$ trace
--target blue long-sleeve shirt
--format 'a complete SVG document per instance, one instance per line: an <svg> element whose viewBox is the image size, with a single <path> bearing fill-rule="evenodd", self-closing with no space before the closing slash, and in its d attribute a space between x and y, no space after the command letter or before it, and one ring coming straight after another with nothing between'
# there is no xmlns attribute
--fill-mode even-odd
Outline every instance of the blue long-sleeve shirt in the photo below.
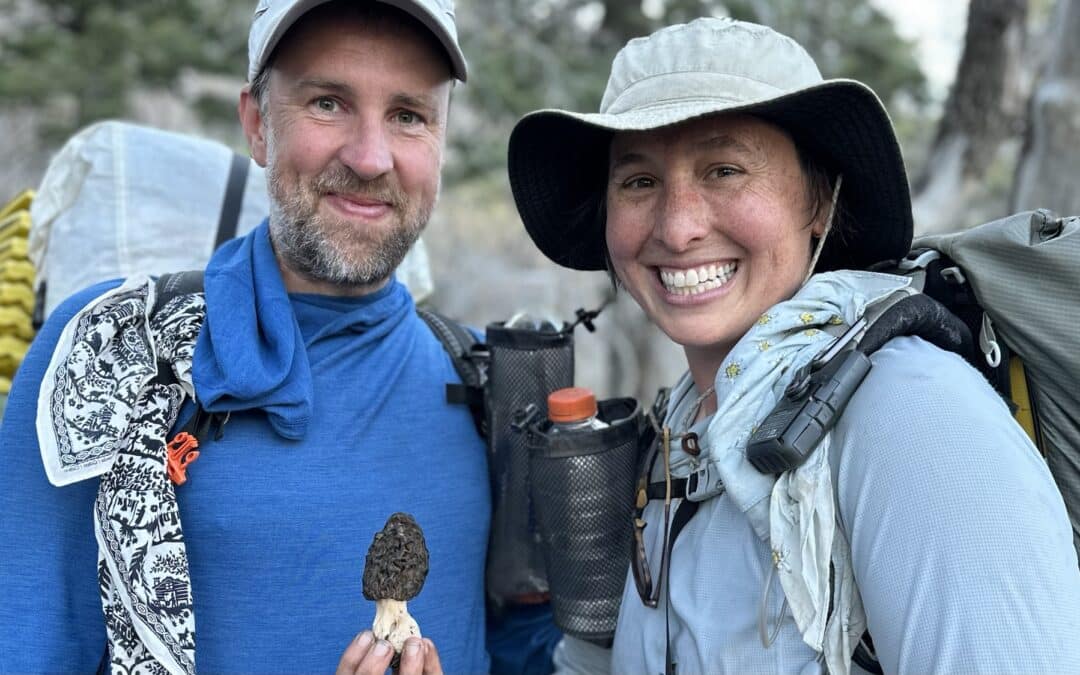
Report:
<svg viewBox="0 0 1080 675"><path fill-rule="evenodd" d="M374 607L361 593L364 556L373 536L393 511L409 511L424 529L432 561L425 587L408 606L424 634L435 640L446 672L486 672L483 575L491 499L484 448L467 409L444 402L445 382L458 380L448 355L414 310L406 289L395 281L373 295L352 299L271 292L273 303L212 292L214 269L231 279L243 265L270 266L270 250L263 226L244 239L253 249L248 262L216 256L206 274L210 321L217 321L214 337L294 335L296 343L263 345L278 355L302 354L310 373L310 388L260 400L280 413L273 426L264 407L245 409L244 393L231 390L233 411L221 439L208 441L177 492L188 554L196 619L196 665L200 671L316 672L332 670L349 641L372 622ZM38 387L62 327L74 313L115 283L98 285L71 298L50 316L16 375L0 434L0 672L94 671L105 648L105 630L99 597L91 506L97 490L97 480L59 488L49 485L40 459L34 425ZM242 363L201 364L257 380L270 361L256 357ZM242 324L254 309L260 320L276 321L277 333Z"/></svg>

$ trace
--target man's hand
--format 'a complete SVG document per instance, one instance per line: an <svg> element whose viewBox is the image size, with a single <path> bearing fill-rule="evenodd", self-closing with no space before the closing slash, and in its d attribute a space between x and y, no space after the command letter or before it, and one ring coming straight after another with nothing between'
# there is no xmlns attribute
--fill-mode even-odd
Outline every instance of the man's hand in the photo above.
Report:
<svg viewBox="0 0 1080 675"><path fill-rule="evenodd" d="M373 633L369 629L357 636L344 652L337 669L337 675L383 675L390 666L394 652L390 643L382 640L375 640ZM442 675L442 669L436 648L430 639L412 637L405 640L399 666L396 670L397 675Z"/></svg>

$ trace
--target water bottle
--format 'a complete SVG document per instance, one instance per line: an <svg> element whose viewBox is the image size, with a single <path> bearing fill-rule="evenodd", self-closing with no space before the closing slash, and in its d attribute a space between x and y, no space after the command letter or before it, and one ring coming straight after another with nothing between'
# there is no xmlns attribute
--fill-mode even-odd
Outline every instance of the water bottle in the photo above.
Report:
<svg viewBox="0 0 1080 675"><path fill-rule="evenodd" d="M552 424L548 434L565 434L607 428L608 424L598 418L598 408L595 396L590 389L583 387L569 387L556 390L548 396L548 416Z"/></svg>
<svg viewBox="0 0 1080 675"><path fill-rule="evenodd" d="M598 403L592 391L577 386L553 391L547 399L548 417L529 428L529 487L541 541L555 624L566 634L607 648L611 644L627 573L633 539L632 522L639 439L643 417L635 399L609 399Z"/></svg>

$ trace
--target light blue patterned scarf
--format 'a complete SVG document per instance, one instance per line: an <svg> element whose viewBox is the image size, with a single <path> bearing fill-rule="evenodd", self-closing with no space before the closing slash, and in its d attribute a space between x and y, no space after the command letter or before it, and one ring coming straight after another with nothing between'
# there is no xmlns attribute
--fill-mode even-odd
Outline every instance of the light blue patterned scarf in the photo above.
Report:
<svg viewBox="0 0 1080 675"><path fill-rule="evenodd" d="M702 455L695 459L678 450L672 454L672 474L686 475L702 464L718 474L729 497L748 518L758 536L773 548L773 564L805 642L823 654L830 673L849 673L852 640L859 640L864 626L862 609L851 573L848 549L842 536L836 536L836 514L828 458L828 436L801 467L777 477L759 472L745 458L748 438L777 404L798 370L834 342L837 329L855 324L870 308L909 286L908 278L853 270L814 274L793 297L767 310L727 355L715 375L717 410L708 423ZM829 582L830 561L834 568L835 585ZM834 600L834 612L830 612L830 594Z"/></svg>

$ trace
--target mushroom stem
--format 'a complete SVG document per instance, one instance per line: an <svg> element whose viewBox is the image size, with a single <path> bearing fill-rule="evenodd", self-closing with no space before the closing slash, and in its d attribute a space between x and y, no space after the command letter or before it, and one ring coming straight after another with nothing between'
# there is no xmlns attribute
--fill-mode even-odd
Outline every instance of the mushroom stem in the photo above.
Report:
<svg viewBox="0 0 1080 675"><path fill-rule="evenodd" d="M408 637L421 635L418 625L408 612L406 601L388 599L376 600L376 612L373 624L373 631L376 638L386 640L392 645L396 653L401 653L404 642Z"/></svg>

